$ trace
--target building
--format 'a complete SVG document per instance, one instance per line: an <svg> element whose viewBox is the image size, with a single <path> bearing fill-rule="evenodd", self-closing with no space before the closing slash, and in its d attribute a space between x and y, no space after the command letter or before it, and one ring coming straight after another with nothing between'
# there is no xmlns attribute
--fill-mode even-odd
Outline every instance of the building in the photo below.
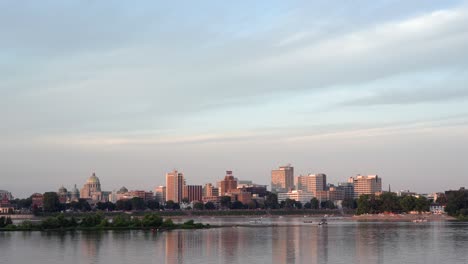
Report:
<svg viewBox="0 0 468 264"><path fill-rule="evenodd" d="M299 190L317 195L317 192L321 191L325 191L327 190L326 185L327 187L326 175L324 174L310 174L306 176L298 176L296 181L297 183L297 190Z"/></svg>
<svg viewBox="0 0 468 264"><path fill-rule="evenodd" d="M434 214L444 214L445 212L445 207L447 206L436 203L432 203L430 206L430 212Z"/></svg>
<svg viewBox="0 0 468 264"><path fill-rule="evenodd" d="M311 201L312 198L314 198L314 196L312 193L306 192L299 190L292 190L292 191L285 193L278 193L278 202L281 202L287 200L285 199L290 199L301 202L303 204L304 204Z"/></svg>
<svg viewBox="0 0 468 264"><path fill-rule="evenodd" d="M91 177L87 180L80 192L80 198L85 199L92 202L107 202L109 198L110 192L104 192L101 190L101 186L99 178L97 177L95 173L93 173Z"/></svg>
<svg viewBox="0 0 468 264"><path fill-rule="evenodd" d="M366 176L360 175L355 176L357 177L350 177L348 181L349 183L353 183L354 187L354 198L359 198L360 195L366 194L368 195L373 194L377 194L382 192L382 179L377 175L370 175Z"/></svg>
<svg viewBox="0 0 468 264"><path fill-rule="evenodd" d="M244 203L242 204L247 204L251 202L252 200L252 194L244 189L243 187L242 189L238 189L234 190L229 193L231 197L231 201L238 201Z"/></svg>
<svg viewBox="0 0 468 264"><path fill-rule="evenodd" d="M340 188L344 190L344 199L354 199L354 183L348 182L344 182L342 183L338 183L338 188Z"/></svg>
<svg viewBox="0 0 468 264"><path fill-rule="evenodd" d="M207 202L212 202L215 206L217 208L221 207L220 206L221 196L205 196L201 198L203 199L202 200L204 204L209 203Z"/></svg>
<svg viewBox="0 0 468 264"><path fill-rule="evenodd" d="M62 185L58 190L57 194L59 199L59 202L63 204L69 202L69 194L66 188Z"/></svg>
<svg viewBox="0 0 468 264"><path fill-rule="evenodd" d="M31 195L32 204L32 208L42 208L43 206L43 194L37 193L35 193Z"/></svg>
<svg viewBox="0 0 468 264"><path fill-rule="evenodd" d="M78 201L80 197L80 193L76 185L76 183L70 192L70 201L72 202L76 202Z"/></svg>
<svg viewBox="0 0 468 264"><path fill-rule="evenodd" d="M271 188L272 192L287 192L293 189L294 187L294 169L291 165L287 164L289 165L279 167L279 169L271 171Z"/></svg>
<svg viewBox="0 0 468 264"><path fill-rule="evenodd" d="M185 185L184 188L184 193L183 197L188 199L188 200L190 203L194 201L202 201L202 199L203 187L200 185Z"/></svg>
<svg viewBox="0 0 468 264"><path fill-rule="evenodd" d="M224 196L237 189L237 179L235 179L232 173L232 171L226 171L226 175L223 181L218 182L219 194L220 196Z"/></svg>
<svg viewBox="0 0 468 264"><path fill-rule="evenodd" d="M184 175L176 170L173 171L166 174L166 201L170 201L170 200L176 203L178 203L182 202L183 196L184 187L185 183L184 179Z"/></svg>
<svg viewBox="0 0 468 264"><path fill-rule="evenodd" d="M210 183L207 183L203 188L203 197L206 197L219 196L219 188L215 187Z"/></svg>
<svg viewBox="0 0 468 264"><path fill-rule="evenodd" d="M155 200L159 202L160 203L165 203L166 193L166 187L164 186L159 186L155 188Z"/></svg>
<svg viewBox="0 0 468 264"><path fill-rule="evenodd" d="M13 197L9 191L4 190L0 190L0 200L4 200L3 199L5 196L8 200L12 200L13 198Z"/></svg>
<svg viewBox="0 0 468 264"><path fill-rule="evenodd" d="M324 201L330 201L335 202L337 201L344 200L345 196L345 189L335 186L331 185L328 189L329 190L317 191L314 196L321 202Z"/></svg>

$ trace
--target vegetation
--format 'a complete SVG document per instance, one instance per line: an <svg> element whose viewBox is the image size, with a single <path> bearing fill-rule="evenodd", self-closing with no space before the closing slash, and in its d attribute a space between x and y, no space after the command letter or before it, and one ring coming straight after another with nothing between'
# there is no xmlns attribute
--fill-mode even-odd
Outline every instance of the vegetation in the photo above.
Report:
<svg viewBox="0 0 468 264"><path fill-rule="evenodd" d="M450 191L446 192L446 200L447 202L445 210L446 211L448 215L456 217L460 220L468 221L468 190L462 189L461 189L457 191Z"/></svg>
<svg viewBox="0 0 468 264"><path fill-rule="evenodd" d="M79 219L73 217L67 217L63 214L46 218L42 222L35 224L29 221L25 221L18 226L14 225L9 217L8 218L0 217L0 231L15 230L20 230L24 231L31 230L101 230L132 229L158 229L162 230L175 229L192 229L207 228L211 226L205 225L190 220L182 224L175 224L170 218L164 219L159 215L155 214L146 214L142 217L138 217L121 214L117 215L110 219L106 218L102 213L90 213Z"/></svg>
<svg viewBox="0 0 468 264"><path fill-rule="evenodd" d="M388 212L389 213L398 213L415 211L422 212L429 211L430 201L422 196L418 198L411 196L407 196L399 197L394 193L384 193L378 196L372 195L361 195L357 201L357 214L375 214Z"/></svg>

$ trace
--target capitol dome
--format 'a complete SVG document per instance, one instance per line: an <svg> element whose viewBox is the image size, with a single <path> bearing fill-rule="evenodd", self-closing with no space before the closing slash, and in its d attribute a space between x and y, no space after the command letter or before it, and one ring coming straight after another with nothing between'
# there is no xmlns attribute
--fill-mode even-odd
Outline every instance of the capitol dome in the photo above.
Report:
<svg viewBox="0 0 468 264"><path fill-rule="evenodd" d="M89 184L100 184L99 178L95 175L95 174L94 172L90 178L89 177L86 183Z"/></svg>
<svg viewBox="0 0 468 264"><path fill-rule="evenodd" d="M67 190L63 185L59 188L58 193L61 194L66 194L67 192Z"/></svg>
<svg viewBox="0 0 468 264"><path fill-rule="evenodd" d="M129 190L125 187L121 187L119 191L117 193L121 194L129 192L127 191Z"/></svg>

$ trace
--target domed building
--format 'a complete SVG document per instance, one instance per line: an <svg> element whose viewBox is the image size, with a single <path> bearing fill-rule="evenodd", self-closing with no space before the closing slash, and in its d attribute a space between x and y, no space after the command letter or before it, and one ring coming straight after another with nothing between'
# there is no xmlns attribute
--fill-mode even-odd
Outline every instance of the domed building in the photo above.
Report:
<svg viewBox="0 0 468 264"><path fill-rule="evenodd" d="M80 192L80 198L86 199L90 200L94 202L100 202L100 201L104 202L108 200L108 194L105 193L101 191L101 186L99 178L97 177L95 173L93 173L91 177L89 177Z"/></svg>
<svg viewBox="0 0 468 264"><path fill-rule="evenodd" d="M67 189L62 185L59 189L57 193L57 194L59 198L60 203L62 203L63 204L68 202L69 200L69 195Z"/></svg>
<svg viewBox="0 0 468 264"><path fill-rule="evenodd" d="M78 189L77 188L76 183L70 193L70 201L78 201L80 197L80 193Z"/></svg>

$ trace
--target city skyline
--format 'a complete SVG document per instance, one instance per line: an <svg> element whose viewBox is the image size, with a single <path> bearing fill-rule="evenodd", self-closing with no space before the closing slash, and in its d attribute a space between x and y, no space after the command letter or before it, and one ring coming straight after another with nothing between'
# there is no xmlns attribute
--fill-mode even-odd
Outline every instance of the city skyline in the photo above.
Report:
<svg viewBox="0 0 468 264"><path fill-rule="evenodd" d="M96 1L63 2L47 1L0 1L0 121L0 187L23 197L34 191L44 192L55 186L78 184L94 170L110 188L124 186L136 189L164 184L164 174L176 167L197 183L216 182L229 167L240 177L269 185L269 171L281 164L294 163L298 174L325 173L331 183L358 174L379 174L396 189L409 189L418 192L432 192L466 186L468 137L468 0L407 2L409 1L331 3L327 1L307 2L268 1L221 3L215 2L172 4L150 1L133 4L119 0L112 4Z"/></svg>

